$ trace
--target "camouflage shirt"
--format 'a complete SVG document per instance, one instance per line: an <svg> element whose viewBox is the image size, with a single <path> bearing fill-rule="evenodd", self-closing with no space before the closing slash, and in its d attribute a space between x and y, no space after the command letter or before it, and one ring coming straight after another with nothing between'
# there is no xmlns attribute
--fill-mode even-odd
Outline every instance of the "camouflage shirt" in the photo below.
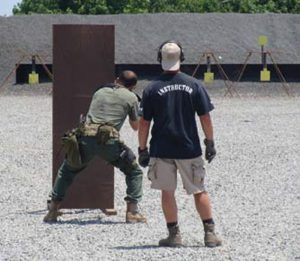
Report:
<svg viewBox="0 0 300 261"><path fill-rule="evenodd" d="M128 114L130 120L135 121L138 119L138 101L136 95L124 87L116 87L118 88L106 87L104 86L94 93L87 116L87 122L92 123L99 123L108 122L112 123L117 130L120 130Z"/></svg>

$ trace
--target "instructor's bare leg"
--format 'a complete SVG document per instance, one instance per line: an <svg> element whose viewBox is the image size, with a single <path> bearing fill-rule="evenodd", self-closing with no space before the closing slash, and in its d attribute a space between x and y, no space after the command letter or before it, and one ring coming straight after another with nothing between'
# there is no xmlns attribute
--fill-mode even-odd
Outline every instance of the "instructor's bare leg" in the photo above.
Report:
<svg viewBox="0 0 300 261"><path fill-rule="evenodd" d="M215 226L214 222L212 218L212 214L210 200L207 192L204 192L200 193L194 194L194 197L196 208L202 220L204 228L205 235L204 236L204 240L205 246L210 247L214 247L219 246L222 244L221 240L217 237L214 230L215 230Z"/></svg>
<svg viewBox="0 0 300 261"><path fill-rule="evenodd" d="M169 234L168 237L159 241L159 246L174 247L178 247L182 246L182 241L178 224L178 218L177 213L178 211L175 196L175 191L166 191L162 190L162 196L161 200L162 206L163 211L167 225Z"/></svg>
<svg viewBox="0 0 300 261"><path fill-rule="evenodd" d="M203 192L201 193L194 194L194 199L197 211L199 214L202 220L212 219L212 214L210 201L209 196L207 192Z"/></svg>
<svg viewBox="0 0 300 261"><path fill-rule="evenodd" d="M169 223L177 222L178 218L177 213L178 211L175 196L175 191L168 191L162 190L162 194L161 201L162 207L166 222Z"/></svg>

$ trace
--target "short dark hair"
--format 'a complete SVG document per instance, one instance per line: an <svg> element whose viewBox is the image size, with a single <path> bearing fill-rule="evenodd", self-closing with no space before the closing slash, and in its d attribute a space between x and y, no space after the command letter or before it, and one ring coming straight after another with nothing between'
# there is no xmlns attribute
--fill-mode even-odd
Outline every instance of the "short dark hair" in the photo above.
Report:
<svg viewBox="0 0 300 261"><path fill-rule="evenodd" d="M135 86L137 82L137 76L134 72L129 70L126 70L121 72L118 78L120 82L122 82L123 85L128 88Z"/></svg>

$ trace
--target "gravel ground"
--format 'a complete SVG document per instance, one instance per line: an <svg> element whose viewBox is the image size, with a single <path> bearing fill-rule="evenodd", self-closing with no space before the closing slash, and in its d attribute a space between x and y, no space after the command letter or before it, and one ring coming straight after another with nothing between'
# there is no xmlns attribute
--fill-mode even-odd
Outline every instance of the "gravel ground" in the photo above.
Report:
<svg viewBox="0 0 300 261"><path fill-rule="evenodd" d="M150 189L148 180L144 178L144 198L141 206L149 221L149 225L140 224L132 225L124 223L125 207L123 200L125 189L124 176L116 169L115 192L115 205L118 212L117 216L108 217L98 210L64 210L65 213L56 225L43 224L42 219L46 212L46 201L51 184L52 136L52 101L50 95L0 95L0 102L0 191L0 220L1 224L0 245L0 260L173 260L265 260L288 261L300 259L299 217L300 121L300 96L289 98L282 95L275 97L262 97L224 98L213 93L216 110L212 113L215 129L215 136L218 156L207 168L207 186L211 197L218 234L222 237L224 243L222 247L214 249L205 248L203 242L203 230L193 204L192 197L186 195L180 181L177 192L180 222L184 241L187 246L179 249L157 248L159 238L166 236L166 229L160 205L160 192ZM136 151L137 139L126 122L121 134L124 140Z"/></svg>

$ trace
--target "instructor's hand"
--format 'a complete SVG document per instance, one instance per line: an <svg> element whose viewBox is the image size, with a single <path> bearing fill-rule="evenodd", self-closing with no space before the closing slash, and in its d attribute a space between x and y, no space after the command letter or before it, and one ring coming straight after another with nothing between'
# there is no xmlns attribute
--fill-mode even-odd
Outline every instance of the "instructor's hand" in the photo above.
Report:
<svg viewBox="0 0 300 261"><path fill-rule="evenodd" d="M209 163L213 160L216 155L216 151L214 146L214 142L215 141L211 140L204 139L204 143L206 146L205 154L205 158L208 162Z"/></svg>
<svg viewBox="0 0 300 261"><path fill-rule="evenodd" d="M144 167L144 168L148 166L150 159L150 157L147 146L146 148L141 150L142 149L138 148L138 155L139 153L138 161L141 166Z"/></svg>

